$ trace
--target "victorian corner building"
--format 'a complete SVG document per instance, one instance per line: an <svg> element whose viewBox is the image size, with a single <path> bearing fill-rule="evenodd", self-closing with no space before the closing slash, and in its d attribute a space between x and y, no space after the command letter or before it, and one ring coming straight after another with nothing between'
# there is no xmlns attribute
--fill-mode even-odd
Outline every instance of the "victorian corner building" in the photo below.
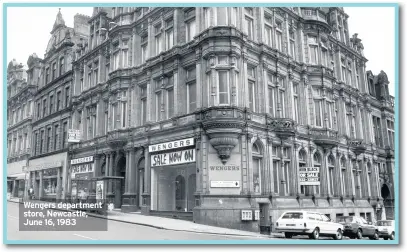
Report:
<svg viewBox="0 0 407 252"><path fill-rule="evenodd" d="M8 67L8 155L9 190L17 197L16 191L33 186L37 198L73 200L95 195L95 185L86 181L99 177L118 178L109 182L106 198L122 211L190 219L198 223L254 231L260 226L273 223L286 210L302 209L322 212L335 220L337 216L358 215L371 221L394 218L394 98L389 95L387 75L382 71L376 75L364 68L366 62L361 41L356 34L350 37L347 23L348 15L340 8L94 8L92 18L76 14L73 28L66 27L62 15L58 13L43 60L32 54L29 60L28 78L24 79L22 68L13 61ZM68 143L68 130L77 130L81 135L80 143ZM26 131L30 140L24 140Z"/></svg>

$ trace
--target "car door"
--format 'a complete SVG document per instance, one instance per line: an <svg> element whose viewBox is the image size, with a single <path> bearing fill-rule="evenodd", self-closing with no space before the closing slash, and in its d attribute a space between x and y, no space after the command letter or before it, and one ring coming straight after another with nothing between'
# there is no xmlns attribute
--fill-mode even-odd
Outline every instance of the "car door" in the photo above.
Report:
<svg viewBox="0 0 407 252"><path fill-rule="evenodd" d="M335 228L333 224L329 218L324 214L320 214L323 224L325 227L327 233L331 234L335 234L336 232Z"/></svg>
<svg viewBox="0 0 407 252"><path fill-rule="evenodd" d="M327 230L327 226L325 222L323 220L320 214L318 213L313 213L316 223L316 224L320 229L320 233L322 234L326 234L330 232Z"/></svg>
<svg viewBox="0 0 407 252"><path fill-rule="evenodd" d="M368 224L366 220L361 217L358 217L358 220L361 227L362 228L363 236L369 236L374 234L374 231L372 231L372 227Z"/></svg>

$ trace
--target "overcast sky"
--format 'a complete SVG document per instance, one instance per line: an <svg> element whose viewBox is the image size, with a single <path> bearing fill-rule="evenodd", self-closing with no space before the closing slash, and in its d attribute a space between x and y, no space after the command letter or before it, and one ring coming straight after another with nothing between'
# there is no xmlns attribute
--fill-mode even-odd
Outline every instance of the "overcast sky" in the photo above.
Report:
<svg viewBox="0 0 407 252"><path fill-rule="evenodd" d="M349 22L350 36L357 32L364 46L365 57L369 60L367 63L367 70L372 70L373 74L377 74L382 70L387 73L390 83L390 93L394 96L395 64L394 66L395 42L394 9L381 7L345 7L345 11L349 16ZM8 9L7 18L7 62L9 62L14 58L25 65L30 54L35 52L39 57L43 58L53 25L58 11L58 7L35 7L31 8L13 7ZM92 12L92 8L65 7L60 10L67 26L73 27L73 18L76 13L79 13L91 16Z"/></svg>

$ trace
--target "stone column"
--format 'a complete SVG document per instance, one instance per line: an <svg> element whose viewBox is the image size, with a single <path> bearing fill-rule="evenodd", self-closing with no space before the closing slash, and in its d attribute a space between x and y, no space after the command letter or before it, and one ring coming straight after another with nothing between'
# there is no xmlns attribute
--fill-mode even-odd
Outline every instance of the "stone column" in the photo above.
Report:
<svg viewBox="0 0 407 252"><path fill-rule="evenodd" d="M273 171L274 167L273 166L272 147L272 138L268 137L267 140L267 166L269 169L268 174L269 172L269 193L275 193L274 190L274 175Z"/></svg>
<svg viewBox="0 0 407 252"><path fill-rule="evenodd" d="M292 161L291 165L292 169L292 195L295 196L298 194L300 194L299 177L299 171L298 173L299 167L299 161L298 150L300 146L298 143L294 142L291 149L292 149L291 154L292 152Z"/></svg>
<svg viewBox="0 0 407 252"><path fill-rule="evenodd" d="M362 158L359 164L360 164L361 174L360 173L361 178L360 179L361 193L361 197L363 198L368 196L368 185L369 185L367 180L368 178L366 170L366 164L365 159L366 159L363 155Z"/></svg>
<svg viewBox="0 0 407 252"><path fill-rule="evenodd" d="M129 185L130 175L129 177L130 171L129 172L130 168L130 161L129 163L130 155L130 149L125 149L126 161L126 173L124 181L125 185L125 192L123 193L129 193Z"/></svg>
<svg viewBox="0 0 407 252"><path fill-rule="evenodd" d="M354 183L357 181L354 181L353 171L353 167L352 156L350 155L348 155L348 160L347 158L348 165L346 175L347 173L347 179L346 177L347 185L345 188L346 194L349 197L353 197L351 196L355 195L355 188Z"/></svg>
<svg viewBox="0 0 407 252"><path fill-rule="evenodd" d="M196 89L196 109L198 109L202 107L203 102L202 100L204 93L198 86L199 85L202 83L201 70L201 53L198 49L196 52L195 58L196 56L196 84L195 84L197 88ZM194 111L190 111L188 112L192 112Z"/></svg>
<svg viewBox="0 0 407 252"><path fill-rule="evenodd" d="M39 195L38 195L40 200L42 200L43 196L44 196L43 193L43 172L41 169L39 172Z"/></svg>
<svg viewBox="0 0 407 252"><path fill-rule="evenodd" d="M112 151L109 155L109 161L107 176L113 176L113 171L114 157L113 159L114 155ZM109 181L108 191L107 194L112 194L113 192L113 185L112 181Z"/></svg>
<svg viewBox="0 0 407 252"><path fill-rule="evenodd" d="M243 194L247 194L249 192L248 177L248 164L247 159L248 161L247 152L247 137L245 134L241 134L242 153L242 192ZM209 187L209 180L208 182L207 181Z"/></svg>
<svg viewBox="0 0 407 252"><path fill-rule="evenodd" d="M141 206L141 210L143 214L148 214L150 210L150 190L151 182L150 184L151 178L151 171L150 160L150 156L148 152L148 146L145 146L144 148L145 164L145 168L144 183L145 187L144 188L144 192L142 193L143 201L143 205Z"/></svg>
<svg viewBox="0 0 407 252"><path fill-rule="evenodd" d="M101 164L100 162L101 156L100 154L96 154L94 157L94 170L93 175L94 177L98 177L101 176Z"/></svg>
<svg viewBox="0 0 407 252"><path fill-rule="evenodd" d="M340 161L341 157L341 153L337 149L336 155L334 173L334 177L332 183L334 183L334 188L335 192L331 192L331 195L336 196L341 196L345 197L345 195L342 195L342 186L341 188L342 179L341 175L342 169ZM342 174L342 176L345 176L345 174Z"/></svg>
<svg viewBox="0 0 407 252"><path fill-rule="evenodd" d="M61 170L63 169L62 167L58 167L57 170L57 183L56 194L56 198L57 200L62 198L61 192L62 187Z"/></svg>

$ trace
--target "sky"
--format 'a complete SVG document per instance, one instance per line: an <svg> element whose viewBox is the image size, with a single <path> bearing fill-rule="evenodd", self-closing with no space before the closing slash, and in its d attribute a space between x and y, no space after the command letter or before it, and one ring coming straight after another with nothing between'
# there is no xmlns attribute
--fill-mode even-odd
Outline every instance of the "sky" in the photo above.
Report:
<svg viewBox="0 0 407 252"><path fill-rule="evenodd" d="M358 33L358 38L362 39L364 47L364 55L369 60L366 65L366 70L370 70L376 75L382 70L386 72L390 83L389 88L390 94L394 95L395 68L394 59L395 53L394 12L393 8L375 7L345 7L345 12L350 16L348 21L350 32L349 32L351 38L354 33ZM55 7L38 7L32 8L14 7L8 8L7 21L7 62L10 62L14 58L25 65L29 56L34 52L41 58L43 58L53 25L59 8ZM67 26L73 27L73 18L76 13L79 13L91 16L93 11L91 7L86 8L74 7L62 7L61 12Z"/></svg>

